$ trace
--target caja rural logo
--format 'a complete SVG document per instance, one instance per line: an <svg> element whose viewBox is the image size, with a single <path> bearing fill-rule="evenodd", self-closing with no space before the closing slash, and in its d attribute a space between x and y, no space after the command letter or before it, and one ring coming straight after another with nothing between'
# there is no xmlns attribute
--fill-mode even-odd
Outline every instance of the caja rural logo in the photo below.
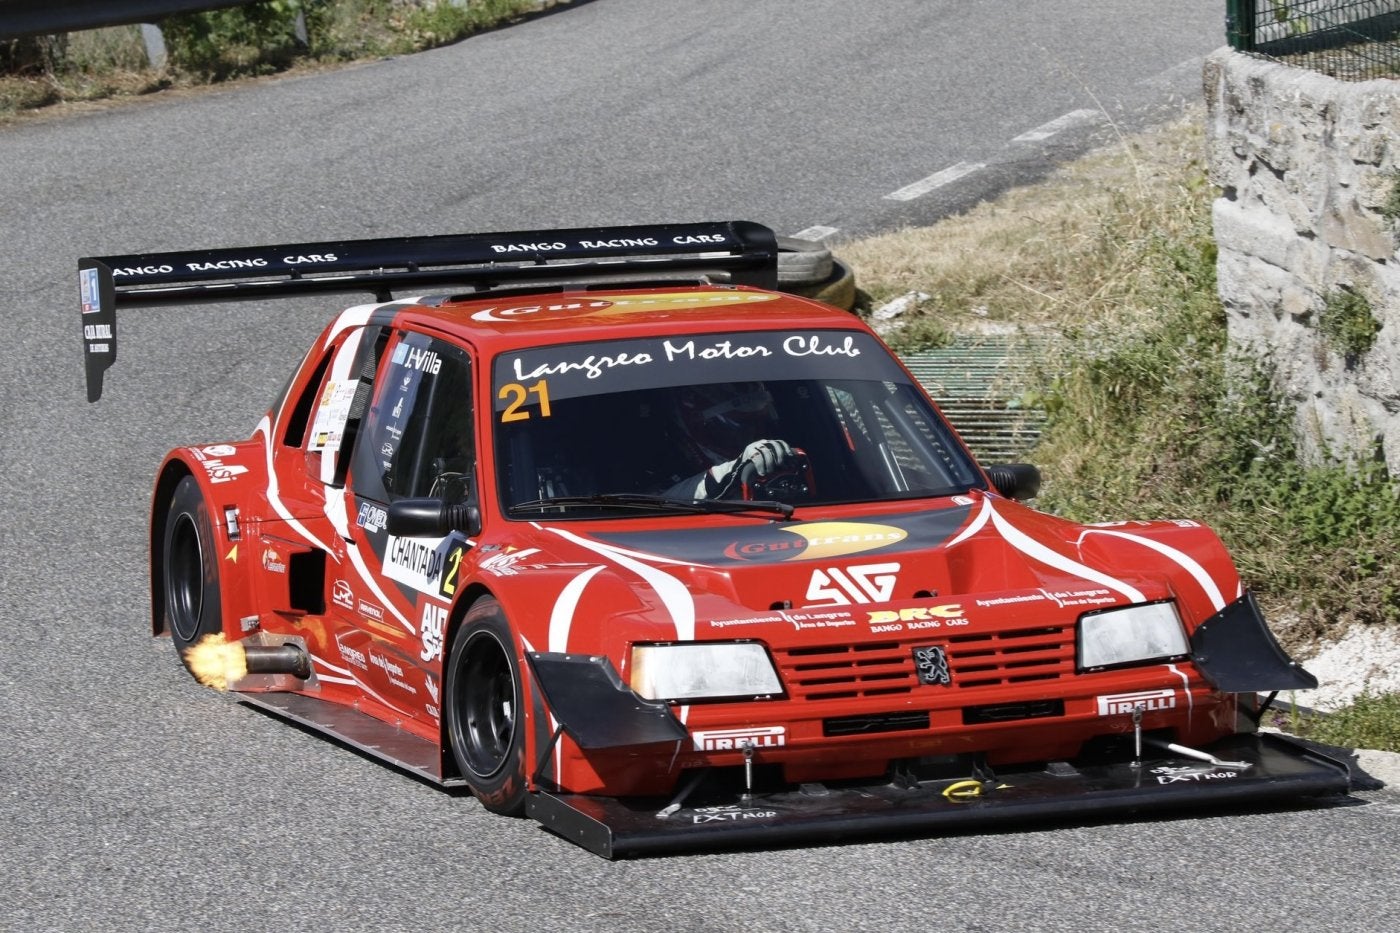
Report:
<svg viewBox="0 0 1400 933"><path fill-rule="evenodd" d="M864 523L828 522L814 522L781 529L764 530L728 545L723 552L726 557L737 560L759 562L776 562L799 559L820 559L857 554L899 543L909 536L905 530L894 526Z"/></svg>

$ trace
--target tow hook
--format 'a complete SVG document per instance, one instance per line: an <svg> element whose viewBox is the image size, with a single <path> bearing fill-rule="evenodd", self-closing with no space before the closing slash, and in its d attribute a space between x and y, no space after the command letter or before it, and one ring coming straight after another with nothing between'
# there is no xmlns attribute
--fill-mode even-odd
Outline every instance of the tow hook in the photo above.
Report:
<svg viewBox="0 0 1400 933"><path fill-rule="evenodd" d="M750 740L745 740L742 745L744 756L745 778L745 791L741 798L745 802L751 802L753 798L753 765L756 754L755 744Z"/></svg>
<svg viewBox="0 0 1400 933"><path fill-rule="evenodd" d="M1234 770L1246 770L1253 766L1250 762L1222 760L1206 752L1163 740L1148 737L1147 741L1160 748L1183 757L1187 757L1207 762L1214 766Z"/></svg>

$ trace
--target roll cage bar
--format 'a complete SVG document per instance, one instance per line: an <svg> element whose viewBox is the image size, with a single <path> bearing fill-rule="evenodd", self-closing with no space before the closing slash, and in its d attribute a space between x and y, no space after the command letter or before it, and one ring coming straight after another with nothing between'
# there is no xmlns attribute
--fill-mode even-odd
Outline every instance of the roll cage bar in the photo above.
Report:
<svg viewBox="0 0 1400 933"><path fill-rule="evenodd" d="M393 290L428 285L457 285L484 294L536 285L542 290L557 290L564 282L582 289L603 284L613 287L660 281L722 282L776 289L778 248L773 230L748 220L709 223L625 226L353 240L79 258L79 275L88 401L101 398L103 374L116 360L116 309L120 306L151 306L291 297L309 293L372 293L377 301L391 301Z"/></svg>

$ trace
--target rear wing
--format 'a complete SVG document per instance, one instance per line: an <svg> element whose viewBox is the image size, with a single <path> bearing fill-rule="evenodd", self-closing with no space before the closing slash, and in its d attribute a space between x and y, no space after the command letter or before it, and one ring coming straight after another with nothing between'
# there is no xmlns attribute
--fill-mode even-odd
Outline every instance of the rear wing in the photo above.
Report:
<svg viewBox="0 0 1400 933"><path fill-rule="evenodd" d="M557 230L371 239L80 258L79 275L88 401L100 399L104 373L116 360L117 307L267 299L321 292L369 292L381 301L392 300L392 290L429 285L457 285L482 293L531 284L573 283L584 289L592 282L617 285L686 273L716 281L776 289L778 247L772 230L747 220L713 223L603 227Z"/></svg>

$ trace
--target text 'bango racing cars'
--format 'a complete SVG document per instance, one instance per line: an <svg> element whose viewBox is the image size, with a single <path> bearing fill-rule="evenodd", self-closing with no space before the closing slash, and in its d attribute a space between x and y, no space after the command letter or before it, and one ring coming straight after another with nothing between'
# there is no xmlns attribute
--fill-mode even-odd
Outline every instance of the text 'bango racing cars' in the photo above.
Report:
<svg viewBox="0 0 1400 933"><path fill-rule="evenodd" d="M1346 767L1279 737L1257 733L1258 694L1316 685L1277 645L1216 535L1192 520L1079 525L1028 508L1040 477L1029 465L980 468L915 379L856 315L778 290L779 245L766 227L733 222L351 241L82 259L79 264L90 400L115 356L117 307L357 291L376 295L330 322L250 439L186 446L169 453L155 480L150 538L153 622L201 679L442 785L468 787L488 810L532 816L551 830L606 857L732 844L760 844L1345 792ZM391 294L445 285L439 296L392 299Z"/></svg>

